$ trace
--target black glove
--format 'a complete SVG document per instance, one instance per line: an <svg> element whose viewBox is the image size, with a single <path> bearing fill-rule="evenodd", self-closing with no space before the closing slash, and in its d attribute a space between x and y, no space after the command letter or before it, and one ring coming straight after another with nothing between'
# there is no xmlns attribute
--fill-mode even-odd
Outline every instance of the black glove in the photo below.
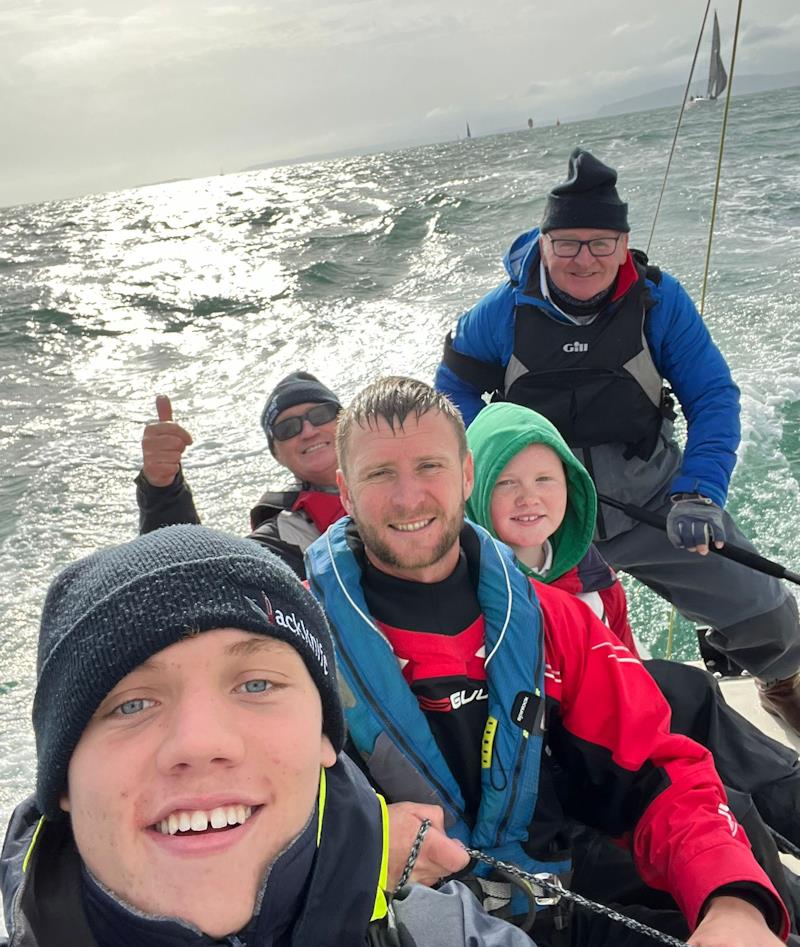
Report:
<svg viewBox="0 0 800 947"><path fill-rule="evenodd" d="M712 542L725 542L725 532L722 508L709 499L699 494L675 494L672 498L673 505L667 517L666 524L667 535L673 545L678 548L691 549L700 546L710 546Z"/></svg>

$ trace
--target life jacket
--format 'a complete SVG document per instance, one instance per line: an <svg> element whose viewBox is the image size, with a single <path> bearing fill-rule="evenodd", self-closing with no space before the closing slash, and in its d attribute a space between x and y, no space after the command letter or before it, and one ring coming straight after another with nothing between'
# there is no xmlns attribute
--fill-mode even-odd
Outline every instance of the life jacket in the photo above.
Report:
<svg viewBox="0 0 800 947"><path fill-rule="evenodd" d="M291 487L281 491L268 491L263 494L250 512L250 525L252 530L256 530L262 523L273 519L283 511L291 510L293 505L297 500L302 490L306 485L298 483L296 487Z"/></svg>
<svg viewBox="0 0 800 947"><path fill-rule="evenodd" d="M293 488L280 491L268 491L263 494L256 505L250 511L251 530L255 530L263 523L273 519L283 512L303 512L322 534L330 524L346 514L336 488L318 488L304 481Z"/></svg>
<svg viewBox="0 0 800 947"><path fill-rule="evenodd" d="M569 870L569 861L542 862L529 855L525 845L537 803L544 730L544 667L542 615L530 583L515 567L512 554L480 527L472 524L480 544L480 569L477 595L485 620L485 664L488 692L488 716L482 744L481 800L474 826L465 821L463 796L433 736L414 694L405 682L394 653L369 612L360 582L361 569L345 535L350 518L337 522L306 551L306 568L311 590L323 605L334 632L340 682L349 732L372 777L391 800L438 804L444 811L446 832L466 844L532 872L564 873ZM481 864L475 873L486 877L492 870Z"/></svg>
<svg viewBox="0 0 800 947"><path fill-rule="evenodd" d="M303 490L290 508L295 512L302 511L310 518L319 531L323 534L330 525L346 515L346 511L342 505L339 493L328 493L317 490L309 491Z"/></svg>
<svg viewBox="0 0 800 947"><path fill-rule="evenodd" d="M292 930L291 943L297 947L362 947L368 943L384 943L382 938L370 938L370 931L384 927L387 914L388 818L385 801L374 793L354 764L342 755L332 769L321 769L317 818L317 850L313 868L306 884L307 891L303 909ZM83 910L80 892L81 865L67 817L52 823L39 816L33 798L19 807L12 817L6 837L0 874L12 942L19 947L90 947L95 943Z"/></svg>
<svg viewBox="0 0 800 947"><path fill-rule="evenodd" d="M630 257L628 265L636 268L634 284L590 324L564 323L548 316L539 306L519 302L515 308L513 353L504 373L503 399L535 409L556 426L571 448L583 448L610 443L627 444L627 455L649 459L655 449L664 417L674 418L672 402L651 356L644 329L647 314L654 304L645 279L660 280L660 271Z"/></svg>

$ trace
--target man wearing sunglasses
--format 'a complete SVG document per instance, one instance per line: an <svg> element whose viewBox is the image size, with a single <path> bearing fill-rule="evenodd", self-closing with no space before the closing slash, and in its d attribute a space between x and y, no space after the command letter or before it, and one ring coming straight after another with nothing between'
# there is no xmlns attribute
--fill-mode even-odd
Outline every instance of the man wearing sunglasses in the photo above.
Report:
<svg viewBox="0 0 800 947"><path fill-rule="evenodd" d="M282 490L265 492L250 512L251 538L266 546L282 558L301 578L305 578L303 555L308 545L344 514L336 483L335 429L341 406L338 397L312 374L298 370L283 378L268 396L261 419L271 452L277 461L291 472L295 480ZM192 439L188 432L173 420L169 399L161 395L157 399L158 421L146 426L142 442L143 466L136 480L141 534L167 525L200 522L189 486L183 475L180 458Z"/></svg>
<svg viewBox="0 0 800 947"><path fill-rule="evenodd" d="M454 401L468 425L484 405L482 393L535 409L552 421L594 479L598 493L667 516L666 534L603 504L598 510L596 544L611 566L628 572L669 600L688 619L711 627L707 641L756 677L762 704L800 734L800 630L795 600L777 581L708 552L726 542L753 549L724 508L740 437L739 390L689 296L674 277L649 264L645 255L628 247L628 208L616 192L617 173L586 151L576 148L569 157L568 178L549 192L541 226L517 237L503 261L509 278L460 317L452 335L448 335L435 386ZM688 435L684 452L673 437L673 394L686 418Z"/></svg>

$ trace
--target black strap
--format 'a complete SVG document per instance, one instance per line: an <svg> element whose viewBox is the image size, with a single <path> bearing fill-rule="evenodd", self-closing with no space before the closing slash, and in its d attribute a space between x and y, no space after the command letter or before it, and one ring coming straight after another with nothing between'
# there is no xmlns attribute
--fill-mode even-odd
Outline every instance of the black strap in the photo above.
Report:
<svg viewBox="0 0 800 947"><path fill-rule="evenodd" d="M662 276L660 268L649 263L647 254L639 249L631 248L630 253L635 262L645 269L645 278L657 285L660 283Z"/></svg>
<svg viewBox="0 0 800 947"><path fill-rule="evenodd" d="M504 389L505 367L499 364L486 362L464 354L455 350L452 344L452 333L448 333L445 340L442 362L460 378L472 385L481 392L492 392Z"/></svg>

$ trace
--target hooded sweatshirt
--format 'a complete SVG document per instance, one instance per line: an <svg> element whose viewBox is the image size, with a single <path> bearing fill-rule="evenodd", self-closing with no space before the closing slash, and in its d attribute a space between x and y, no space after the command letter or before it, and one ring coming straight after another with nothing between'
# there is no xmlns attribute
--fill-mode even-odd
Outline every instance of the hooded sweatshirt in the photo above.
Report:
<svg viewBox="0 0 800 947"><path fill-rule="evenodd" d="M468 516L496 536L490 513L492 491L502 471L515 455L532 444L543 444L554 450L563 463L567 480L567 506L561 525L550 537L546 571L542 573L517 560L517 565L523 573L540 582L558 587L583 599L637 657L638 652L627 617L627 602L624 591L615 574L592 544L597 505L595 488L587 471L576 458L552 423L533 410L512 403L494 403L483 409L467 431L467 440L474 457L475 478L473 492L467 504Z"/></svg>
<svg viewBox="0 0 800 947"><path fill-rule="evenodd" d="M530 445L543 444L555 451L564 466L567 482L567 508L562 523L549 540L552 547L552 562L543 581L551 584L577 565L585 556L590 547L595 526L597 503L595 488L587 471L576 458L554 425L541 415L531 409L511 403L494 403L482 410L467 430L467 442L473 454L475 474L473 491L467 505L468 516L498 538L493 526L490 513L492 491L500 474L513 457ZM520 569L528 575L537 574L520 562Z"/></svg>

